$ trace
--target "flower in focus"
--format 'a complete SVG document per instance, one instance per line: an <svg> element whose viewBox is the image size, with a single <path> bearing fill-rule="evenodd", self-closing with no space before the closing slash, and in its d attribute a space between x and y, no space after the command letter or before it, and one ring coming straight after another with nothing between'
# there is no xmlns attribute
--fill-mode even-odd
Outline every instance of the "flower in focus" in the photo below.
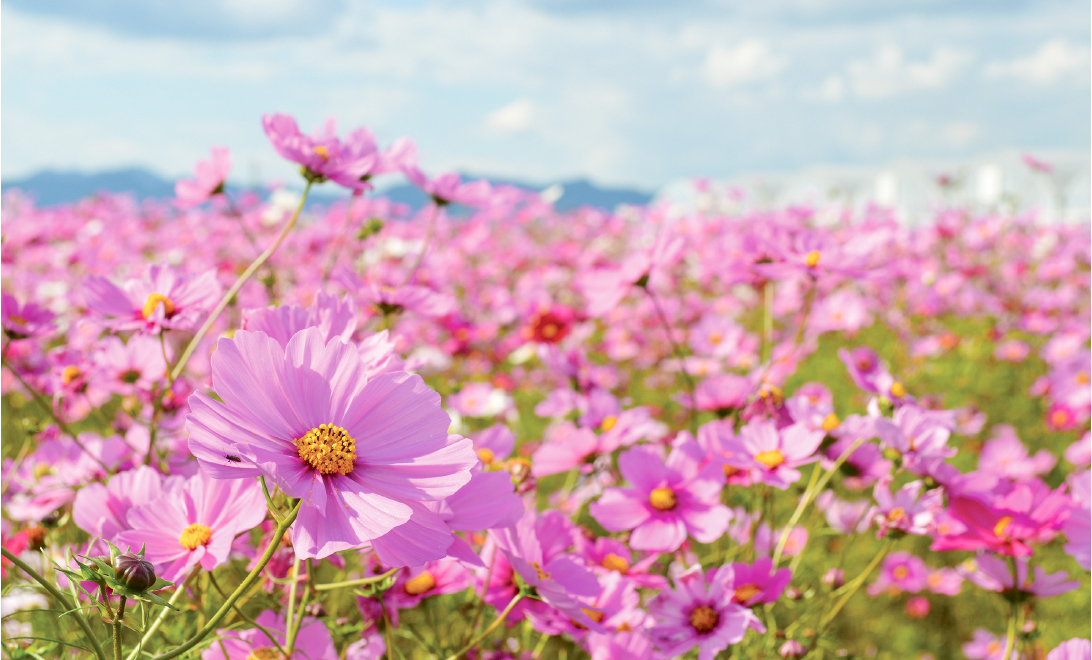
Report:
<svg viewBox="0 0 1092 660"><path fill-rule="evenodd" d="M319 558L371 542L383 563L400 567L407 554L436 559L454 542L449 527L423 504L451 496L470 480L470 468L479 462L468 439L447 435L450 418L440 407L440 396L426 387L419 376L393 371L369 379L356 348L336 337L326 341L320 328L308 328L294 335L285 348L262 332L237 331L233 339L221 338L212 359L212 380L222 403L199 393L189 398L191 412L186 421L191 450L208 474L221 479L245 478L264 475L273 479L287 495L304 500L292 532L292 542L299 556ZM411 534L385 537L395 529L410 522L415 519Z"/></svg>
<svg viewBox="0 0 1092 660"><path fill-rule="evenodd" d="M179 207L185 209L196 207L215 195L223 193L225 182L231 167L231 158L230 151L224 147L212 147L210 160L198 161L194 171L194 179L185 179L177 181L175 186L176 202Z"/></svg>
<svg viewBox="0 0 1092 660"><path fill-rule="evenodd" d="M163 329L189 329L195 326L200 316L209 311L220 300L221 290L214 271L208 271L196 276L187 275L171 266L156 265L150 268L146 279L128 279L121 288L100 275L91 275L85 280L84 289L85 301L90 309L106 317L105 325L116 331L141 330L154 334Z"/></svg>

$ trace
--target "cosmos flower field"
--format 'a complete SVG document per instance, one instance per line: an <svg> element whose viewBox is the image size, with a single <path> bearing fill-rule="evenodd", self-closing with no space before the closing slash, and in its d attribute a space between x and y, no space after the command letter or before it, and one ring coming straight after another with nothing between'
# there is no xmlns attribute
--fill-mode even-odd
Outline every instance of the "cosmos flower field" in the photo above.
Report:
<svg viewBox="0 0 1092 660"><path fill-rule="evenodd" d="M3 200L3 650L9 658L268 660L660 658L1090 658L1090 237L1088 225L1045 224L1027 216L946 207L912 228L884 208L794 207L679 212L662 206L559 212L538 193L424 173L409 139L381 148L366 128L339 135L332 122L307 135L285 114L262 119L272 149L299 167L304 194L231 189L231 154L216 147L171 199L142 202L108 194L45 209L15 193ZM416 212L373 193L373 179L400 172L432 200ZM343 190L341 202L304 206L316 185Z"/></svg>

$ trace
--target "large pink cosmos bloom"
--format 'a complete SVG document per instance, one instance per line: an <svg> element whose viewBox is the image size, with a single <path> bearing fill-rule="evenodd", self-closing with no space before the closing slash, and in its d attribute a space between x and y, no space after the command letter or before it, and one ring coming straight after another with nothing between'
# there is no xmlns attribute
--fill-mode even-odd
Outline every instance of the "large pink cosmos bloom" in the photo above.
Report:
<svg viewBox="0 0 1092 660"><path fill-rule="evenodd" d="M826 434L821 430L812 431L804 425L797 423L779 430L774 422L753 420L741 428L739 435L725 441L724 450L732 455L725 456L725 462L737 468L749 470L753 481L764 483L784 490L800 479L801 474L796 468L817 460L815 453Z"/></svg>
<svg viewBox="0 0 1092 660"><path fill-rule="evenodd" d="M443 551L453 542L448 526L422 504L451 496L469 481L476 458L470 440L446 434L450 419L440 406L440 396L428 388L419 376L398 372L369 377L355 347L336 337L326 341L322 329L309 328L297 333L284 348L262 332L238 331L232 339L220 339L212 359L212 380L221 403L199 393L188 399L192 412L186 420L191 450L211 476L223 479L268 476L289 496L303 499L303 505L292 531L294 548L301 557L320 558L376 540L414 519L421 536L440 545L435 551ZM397 539L391 546L375 547L381 561L399 567L407 539Z"/></svg>
<svg viewBox="0 0 1092 660"><path fill-rule="evenodd" d="M188 275L170 266L152 266L146 279L130 279L121 287L98 275L91 275L85 280L84 289L85 301L90 309L106 317L105 325L117 331L140 330L155 334L162 329L188 329L195 326L199 317L212 308L220 298L221 290L214 271L206 271L199 275Z"/></svg>
<svg viewBox="0 0 1092 660"><path fill-rule="evenodd" d="M297 305L288 305L244 310L242 329L263 332L275 340L284 348L295 333L310 327L320 328L326 341L336 336L344 341L349 342L357 328L357 308L355 303L349 296L343 299L318 291L314 304L307 308Z"/></svg>
<svg viewBox="0 0 1092 660"><path fill-rule="evenodd" d="M154 469L142 465L133 470L122 472L112 476L106 484L92 483L77 492L73 506L73 519L79 527L93 536L113 540L118 533L130 528L127 518L129 510L136 506L146 504L158 498L163 488L163 477Z"/></svg>
<svg viewBox="0 0 1092 660"><path fill-rule="evenodd" d="M231 158L230 151L225 147L212 147L210 160L198 161L194 171L194 179L186 179L180 180L175 184L176 203L180 208L185 209L196 207L204 202L214 195L222 193L225 181L230 171L231 165Z"/></svg>
<svg viewBox="0 0 1092 660"><path fill-rule="evenodd" d="M612 532L631 530L630 544L634 549L658 552L671 552L678 549L689 535L703 543L710 543L725 533L732 516L731 510L719 502L721 482L700 472L706 454L694 440L686 436L682 441L676 443L665 461L655 448L648 446L637 447L622 454L619 459L619 470L632 487L608 489L598 501L590 505L590 513L599 523Z"/></svg>
<svg viewBox="0 0 1092 660"><path fill-rule="evenodd" d="M1064 494L1064 485L1053 491L1041 480L1017 483L1010 492L989 502L983 501L971 496L957 496L950 498L948 514L964 528L936 539L930 548L935 551L954 550L988 550L1008 556L1027 556L1033 553L1031 544L1045 543L1056 537L1071 513L1072 500Z"/></svg>
<svg viewBox="0 0 1092 660"><path fill-rule="evenodd" d="M664 590L649 603L649 613L659 621L650 633L665 657L680 657L696 646L699 648L698 660L711 660L721 651L742 640L749 626L766 630L750 610L734 601L734 571L731 565L726 564L718 568L708 581L698 565L681 576L675 582L676 590Z"/></svg>
<svg viewBox="0 0 1092 660"><path fill-rule="evenodd" d="M235 536L259 525L266 515L265 501L260 485L252 480L223 481L214 479L204 472L200 472L178 487L164 491L154 500L129 510L127 516L128 529L118 533L114 539L115 544L135 550L146 546L146 559L156 565L158 575L172 582L182 580L192 567L199 564L206 570L211 570L227 561Z"/></svg>

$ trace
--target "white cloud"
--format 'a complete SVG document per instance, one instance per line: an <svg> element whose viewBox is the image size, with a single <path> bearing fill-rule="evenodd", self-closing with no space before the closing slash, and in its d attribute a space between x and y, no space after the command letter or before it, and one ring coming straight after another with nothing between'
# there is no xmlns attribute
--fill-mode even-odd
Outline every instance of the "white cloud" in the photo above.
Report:
<svg viewBox="0 0 1092 660"><path fill-rule="evenodd" d="M1088 48L1072 44L1063 39L1054 39L1045 43L1035 52L1025 57L1007 61L991 62L985 69L985 75L990 78L1016 78L1027 82L1046 85L1055 83L1066 76L1084 80L1088 78L1090 52Z"/></svg>
<svg viewBox="0 0 1092 660"><path fill-rule="evenodd" d="M706 81L714 87L725 88L772 78L782 71L787 63L785 58L772 53L765 42L755 39L747 39L730 48L718 43L710 48L705 59L703 71Z"/></svg>
<svg viewBox="0 0 1092 660"><path fill-rule="evenodd" d="M901 49L893 44L880 48L871 60L851 62L847 68L853 91L857 96L865 98L882 98L913 91L942 88L952 81L971 59L969 53L945 47L937 47L929 60L917 62L906 61Z"/></svg>
<svg viewBox="0 0 1092 660"><path fill-rule="evenodd" d="M505 135L524 132L532 126L536 113L536 105L528 99L518 99L492 112L486 117L485 126L488 132L495 134Z"/></svg>

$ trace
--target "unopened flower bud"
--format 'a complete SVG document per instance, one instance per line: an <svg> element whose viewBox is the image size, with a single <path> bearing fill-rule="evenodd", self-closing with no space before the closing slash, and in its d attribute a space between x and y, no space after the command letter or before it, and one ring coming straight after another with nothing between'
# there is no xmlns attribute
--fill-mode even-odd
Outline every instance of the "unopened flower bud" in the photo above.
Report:
<svg viewBox="0 0 1092 660"><path fill-rule="evenodd" d="M27 529L27 541L30 548L34 550L42 550L45 546L45 542L48 530L44 527L40 526L34 526Z"/></svg>
<svg viewBox="0 0 1092 660"><path fill-rule="evenodd" d="M909 599L905 606L906 613L910 618L919 619L923 618L928 615L930 608L930 603L927 598L920 596L916 596Z"/></svg>
<svg viewBox="0 0 1092 660"><path fill-rule="evenodd" d="M844 585L844 571L836 568L830 568L821 579L822 583L836 589Z"/></svg>
<svg viewBox="0 0 1092 660"><path fill-rule="evenodd" d="M782 658L791 658L795 659L804 657L808 650L799 642L795 640L788 640L780 648L779 653Z"/></svg>
<svg viewBox="0 0 1092 660"><path fill-rule="evenodd" d="M326 610L322 603L314 602L307 605L305 609L306 614L313 617L322 617L326 615Z"/></svg>
<svg viewBox="0 0 1092 660"><path fill-rule="evenodd" d="M793 600L798 600L803 597L803 593L800 589L791 587L785 590L784 594L788 599Z"/></svg>
<svg viewBox="0 0 1092 660"><path fill-rule="evenodd" d="M131 590L139 592L146 590L156 582L154 567L151 562L131 552L120 553L114 560L113 565L118 580Z"/></svg>

